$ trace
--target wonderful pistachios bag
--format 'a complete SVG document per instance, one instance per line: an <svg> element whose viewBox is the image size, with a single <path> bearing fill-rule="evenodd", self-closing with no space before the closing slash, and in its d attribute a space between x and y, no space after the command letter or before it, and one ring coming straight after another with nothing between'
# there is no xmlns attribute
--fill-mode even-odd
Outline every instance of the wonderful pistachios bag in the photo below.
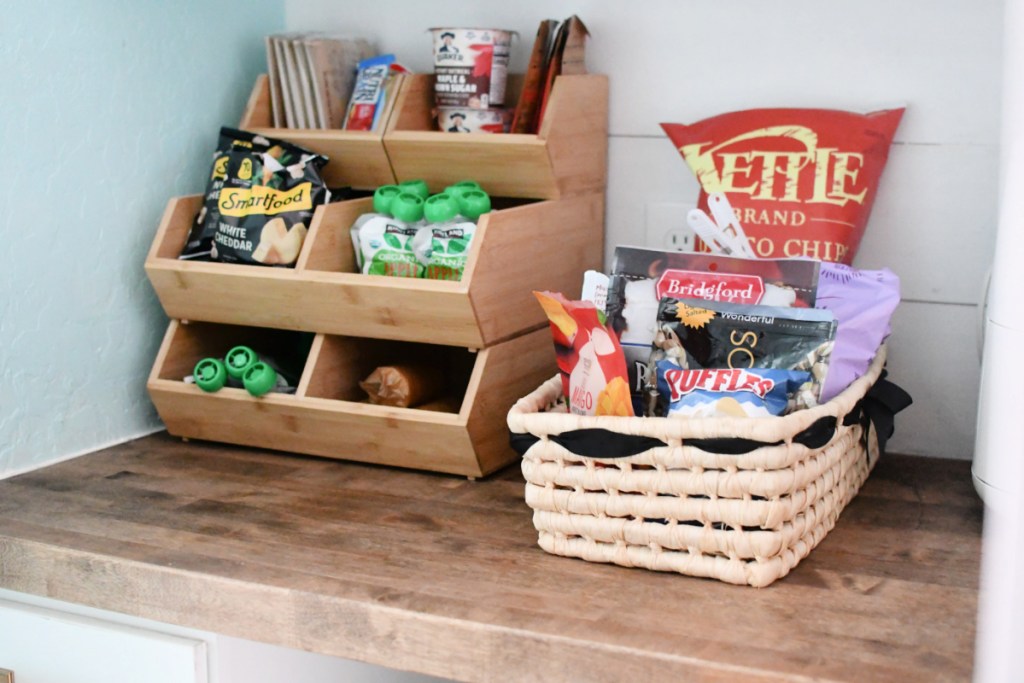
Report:
<svg viewBox="0 0 1024 683"><path fill-rule="evenodd" d="M677 403L678 383L664 381L665 366L658 363L666 359L682 370L719 369L750 370L760 368L802 371L804 375L787 399L792 399L792 405L783 407L787 410L810 407L818 404L834 342L837 322L832 311L812 308L792 308L664 297L660 300L657 317L658 326L652 346L647 376L651 378L649 412L656 416L679 412L679 406L666 407L667 403ZM712 384L700 388L733 393L747 391L759 393L768 388L766 381L791 383L797 376L770 378L758 373L720 374L713 376L693 376L683 379L702 385L707 381ZM770 410L767 414L780 414Z"/></svg>
<svg viewBox="0 0 1024 683"><path fill-rule="evenodd" d="M329 200L329 192L319 172L329 159L291 143L225 127L221 131L204 200L180 258L273 266L294 266L302 246L315 208Z"/></svg>

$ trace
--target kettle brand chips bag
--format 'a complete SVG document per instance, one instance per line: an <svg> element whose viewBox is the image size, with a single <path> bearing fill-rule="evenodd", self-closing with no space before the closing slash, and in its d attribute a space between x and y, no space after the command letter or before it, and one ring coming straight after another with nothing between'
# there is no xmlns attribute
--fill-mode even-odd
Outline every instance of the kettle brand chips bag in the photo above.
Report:
<svg viewBox="0 0 1024 683"><path fill-rule="evenodd" d="M728 113L687 125L671 123L660 124L698 179L702 189L698 207L706 210L708 193L725 192L756 253L761 258L807 257L827 261L851 263L860 243L887 158L891 141L905 109L900 108L865 114L819 109L759 109Z"/></svg>
<svg viewBox="0 0 1024 683"><path fill-rule="evenodd" d="M288 142L271 139L251 133L224 127L221 132L203 204L196 218L180 258L262 265L294 266L316 206L328 202L330 193L319 174L328 159Z"/></svg>

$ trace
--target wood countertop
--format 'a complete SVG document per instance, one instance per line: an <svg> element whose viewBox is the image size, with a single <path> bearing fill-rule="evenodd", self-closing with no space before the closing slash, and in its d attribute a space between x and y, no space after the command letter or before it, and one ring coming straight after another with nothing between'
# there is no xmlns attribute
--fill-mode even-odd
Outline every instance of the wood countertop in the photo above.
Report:
<svg viewBox="0 0 1024 683"><path fill-rule="evenodd" d="M505 681L967 680L972 669L983 506L972 489L968 462L886 455L829 536L787 577L763 589L550 556L537 546L521 474L515 466L481 481L173 439L160 433L0 482L0 587L223 634L462 680Z"/></svg>

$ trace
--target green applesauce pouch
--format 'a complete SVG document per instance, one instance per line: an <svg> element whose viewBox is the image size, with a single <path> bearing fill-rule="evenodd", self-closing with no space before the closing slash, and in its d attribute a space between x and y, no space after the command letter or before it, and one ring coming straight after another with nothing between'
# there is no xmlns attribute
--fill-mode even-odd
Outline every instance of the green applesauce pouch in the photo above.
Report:
<svg viewBox="0 0 1024 683"><path fill-rule="evenodd" d="M425 267L423 278L456 281L461 280L468 258L470 246L477 224L467 221L443 227L432 227L422 228L413 241L413 248L417 258Z"/></svg>
<svg viewBox="0 0 1024 683"><path fill-rule="evenodd" d="M359 247L363 274L418 278L423 276L424 266L417 259L413 249L413 240L418 230L424 229L386 216L375 216L357 228Z"/></svg>

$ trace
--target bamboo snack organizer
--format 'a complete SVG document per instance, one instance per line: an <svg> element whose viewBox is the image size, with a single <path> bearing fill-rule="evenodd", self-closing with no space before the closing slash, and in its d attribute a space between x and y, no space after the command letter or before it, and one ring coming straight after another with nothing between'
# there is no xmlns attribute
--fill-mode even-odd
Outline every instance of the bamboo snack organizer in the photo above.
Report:
<svg viewBox="0 0 1024 683"><path fill-rule="evenodd" d="M303 333L214 323L171 321L147 384L151 397L169 432L178 436L475 477L486 475L510 462L505 415L508 407L550 373L553 356L549 331L543 328L473 353L465 348L317 334L308 343ZM210 394L182 381L201 358L221 356L238 343L262 350L300 349L299 357L290 359L300 373L296 394L271 394L255 399L243 389L225 388ZM443 369L446 378L443 395L419 408L400 408L368 404L358 385L376 366L397 360L425 361Z"/></svg>
<svg viewBox="0 0 1024 683"><path fill-rule="evenodd" d="M179 260L192 220L202 203L199 194L170 200L144 267L169 318L219 322L481 348L545 324L543 313L530 294L531 289L577 292L584 270L600 267L603 255L603 194L592 194L563 199L521 203L482 216L471 245L467 266L462 281L443 281L358 274L349 229L359 215L372 210L372 199L347 200L317 208L295 269Z"/></svg>
<svg viewBox="0 0 1024 683"><path fill-rule="evenodd" d="M433 130L427 93L433 77L404 75L380 133L270 129L265 77L258 80L240 127L296 143L332 157L324 170L328 183L362 188L422 177L434 193L454 181L474 177L494 198L495 209L480 218L461 281L441 281L358 274L349 229L357 217L372 210L372 198L350 199L317 207L294 269L178 260L203 198L201 194L170 199L145 262L146 273L171 321L147 384L151 398L171 435L476 477L492 472L518 458L508 443L507 408L552 374L555 357L545 317L530 292L534 289L578 293L584 270L601 268L603 260L607 127L607 79L603 76L564 76L557 78L539 135L453 134ZM281 353L293 363L298 380L296 393L252 397L243 389L225 388L211 394L183 381L201 358L220 356L239 343L271 356ZM418 359L444 369L444 394L423 407L399 408L369 404L357 384L376 367Z"/></svg>
<svg viewBox="0 0 1024 683"><path fill-rule="evenodd" d="M326 156L330 161L323 170L324 181L331 187L349 186L371 188L395 182L395 178L382 144L382 133L371 131L353 131L298 129L279 129L272 126L271 103L268 76L262 73L258 78L239 125L241 129L267 136L286 140ZM395 104L393 100L386 104L380 120L386 123Z"/></svg>
<svg viewBox="0 0 1024 683"><path fill-rule="evenodd" d="M379 131L313 130L271 128L269 85L266 75L259 76L240 123L240 128L295 143L331 158L323 173L328 185L366 189L413 178L423 178L431 188L440 188L471 177L494 196L549 199L585 193L604 193L607 173L608 78L598 74L558 76L554 84L539 134L448 133L436 130L433 112L433 74L403 74L396 90L397 96L385 106ZM509 75L506 101L515 102L522 84L522 76Z"/></svg>

